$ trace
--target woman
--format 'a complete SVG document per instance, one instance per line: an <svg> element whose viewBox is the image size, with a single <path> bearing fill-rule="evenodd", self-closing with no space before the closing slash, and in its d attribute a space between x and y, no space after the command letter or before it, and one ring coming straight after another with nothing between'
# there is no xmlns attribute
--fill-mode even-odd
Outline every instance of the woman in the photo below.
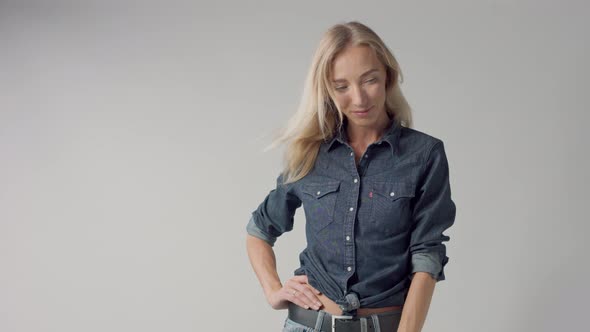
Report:
<svg viewBox="0 0 590 332"><path fill-rule="evenodd" d="M357 22L332 26L322 38L308 74L300 107L284 132L275 142L287 142L285 168L277 178L277 185L252 214L247 227L247 249L251 263L272 309L289 309L283 331L383 331L416 332L422 330L436 282L445 279L443 268L448 261L444 242L451 239L441 233L455 223L455 205L451 198L448 164L442 140L413 129L410 109L400 89L401 73L398 63L381 39L369 27ZM305 212L307 246L300 254L300 267L294 271L294 276L282 284L277 274L273 246L278 236L292 229L295 212L302 204Z"/></svg>

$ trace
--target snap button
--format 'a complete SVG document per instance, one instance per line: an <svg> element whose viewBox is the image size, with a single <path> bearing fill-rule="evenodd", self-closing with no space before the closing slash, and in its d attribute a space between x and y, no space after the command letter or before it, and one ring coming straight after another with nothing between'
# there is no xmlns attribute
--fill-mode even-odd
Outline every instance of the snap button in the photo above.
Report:
<svg viewBox="0 0 590 332"><path fill-rule="evenodd" d="M350 312L359 308L360 306L360 302L356 293L351 292L351 293L345 295L345 303L339 305L343 312Z"/></svg>
<svg viewBox="0 0 590 332"><path fill-rule="evenodd" d="M394 196L394 192L390 192L390 196L394 197L392 196Z"/></svg>
<svg viewBox="0 0 590 332"><path fill-rule="evenodd" d="M317 191L317 193L315 194L320 195L321 191Z"/></svg>

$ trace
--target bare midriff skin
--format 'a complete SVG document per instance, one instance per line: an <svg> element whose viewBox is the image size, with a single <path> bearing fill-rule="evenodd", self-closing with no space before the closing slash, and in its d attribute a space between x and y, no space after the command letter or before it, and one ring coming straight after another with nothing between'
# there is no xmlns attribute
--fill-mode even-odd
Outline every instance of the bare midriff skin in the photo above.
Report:
<svg viewBox="0 0 590 332"><path fill-rule="evenodd" d="M339 305L322 293L323 294L316 295L322 304L321 310L325 311L333 315L342 315L342 311L339 306ZM402 306L388 306L390 307L372 308L357 308L357 316L368 316L372 314L379 313L396 310L402 308Z"/></svg>

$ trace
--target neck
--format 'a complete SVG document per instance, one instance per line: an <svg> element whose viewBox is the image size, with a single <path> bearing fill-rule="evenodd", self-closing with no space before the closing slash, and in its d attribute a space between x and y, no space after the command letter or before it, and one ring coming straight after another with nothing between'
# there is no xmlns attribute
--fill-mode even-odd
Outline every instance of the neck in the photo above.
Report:
<svg viewBox="0 0 590 332"><path fill-rule="evenodd" d="M354 126L349 120L346 129L347 130L348 140L351 145L361 145L365 146L379 140L383 135L385 131L391 123L392 119L384 112L384 119L377 121L378 125L377 127L364 127Z"/></svg>

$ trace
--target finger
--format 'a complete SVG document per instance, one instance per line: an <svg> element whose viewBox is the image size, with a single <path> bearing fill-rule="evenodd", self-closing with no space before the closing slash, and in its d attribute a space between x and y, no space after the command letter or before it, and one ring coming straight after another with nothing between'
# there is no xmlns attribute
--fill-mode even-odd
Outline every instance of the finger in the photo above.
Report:
<svg viewBox="0 0 590 332"><path fill-rule="evenodd" d="M291 279L300 282L306 283L308 282L308 278L307 275L296 275L291 278Z"/></svg>
<svg viewBox="0 0 590 332"><path fill-rule="evenodd" d="M300 292L294 289L287 289L289 290L285 290L286 296L285 294L285 298L289 301L294 303L303 308L308 309L310 308L310 306L300 298L301 294Z"/></svg>
<svg viewBox="0 0 590 332"><path fill-rule="evenodd" d="M302 275L300 276L296 276L286 281L285 285L291 288L294 288L300 291L303 291L301 286L307 287L306 288L311 290L314 294L305 293L310 300L309 305L317 310L322 307L321 301L315 295L319 295L322 293L316 289L307 282L307 275Z"/></svg>
<svg viewBox="0 0 590 332"><path fill-rule="evenodd" d="M293 301L292 302L301 307L307 310L311 309L310 308L309 306L302 301L298 299L296 299Z"/></svg>
<svg viewBox="0 0 590 332"><path fill-rule="evenodd" d="M318 295L322 293L321 292L309 284L307 284L307 288L308 286L312 291Z"/></svg>
<svg viewBox="0 0 590 332"><path fill-rule="evenodd" d="M307 284L296 284L293 288L299 292L297 297L302 301L308 305L316 310L320 308L322 304L321 303L318 298L314 295L313 291L309 288Z"/></svg>
<svg viewBox="0 0 590 332"><path fill-rule="evenodd" d="M318 295L322 293L309 284L307 275L297 275L292 278L291 279L307 284L313 291L315 293Z"/></svg>
<svg viewBox="0 0 590 332"><path fill-rule="evenodd" d="M320 309L321 303L314 301L310 300L308 294L307 296L304 292L312 293L302 284L295 282L291 282L290 286L284 287L286 295L285 296L286 299L294 303L299 303L303 307L307 309L312 308L316 310Z"/></svg>

